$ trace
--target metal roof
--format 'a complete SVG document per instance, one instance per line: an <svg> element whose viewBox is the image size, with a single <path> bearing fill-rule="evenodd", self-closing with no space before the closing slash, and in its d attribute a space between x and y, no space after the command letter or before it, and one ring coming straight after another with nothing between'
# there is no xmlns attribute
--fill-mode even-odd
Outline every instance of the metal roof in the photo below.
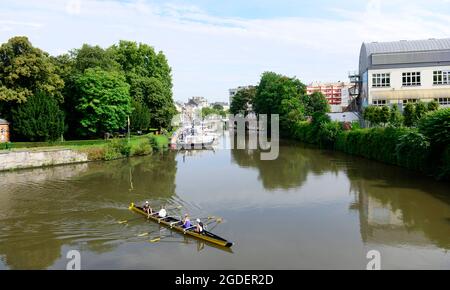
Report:
<svg viewBox="0 0 450 290"><path fill-rule="evenodd" d="M446 51L450 51L450 37L445 39L439 39L417 40L406 41L406 40L391 42L381 42L363 43L361 48L360 59L360 71L361 73L372 67L372 55L379 54L384 54L389 55L410 53L411 59L416 59L416 56L423 56L424 54L435 55L439 52ZM431 61L434 62L433 57L429 56ZM444 59L441 61L450 61L449 59ZM397 58L390 57L391 61ZM446 57L446 55L441 53L442 55ZM389 64L396 64L394 63L386 63Z"/></svg>

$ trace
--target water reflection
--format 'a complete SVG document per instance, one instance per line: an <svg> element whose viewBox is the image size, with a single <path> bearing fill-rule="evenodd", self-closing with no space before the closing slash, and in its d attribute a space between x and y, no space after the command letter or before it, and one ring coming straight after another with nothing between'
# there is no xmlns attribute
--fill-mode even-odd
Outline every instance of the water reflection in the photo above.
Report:
<svg viewBox="0 0 450 290"><path fill-rule="evenodd" d="M174 203L176 166L175 156L171 153L149 157L100 163L94 163L12 172L0 172L0 214L1 231L0 236L0 256L11 269L44 269L50 267L60 258L63 245L77 245L83 249L97 253L111 252L119 245L134 238L130 236L130 232L116 224L119 216L129 216L126 207L130 201L149 199L161 203L169 204Z"/></svg>
<svg viewBox="0 0 450 290"><path fill-rule="evenodd" d="M398 167L391 166L334 152L315 149L307 145L289 141L285 141L280 144L280 157L274 161L261 161L259 150L233 150L231 154L233 162L243 168L255 168L265 189L271 191L279 189L294 189L301 191L302 186L313 176L322 177L331 181L326 175L337 176L345 176L349 182L348 192L354 195L354 200L348 207L359 212L361 238L364 243L370 243L401 246L406 245L427 246L431 243L440 248L449 250L450 246L450 203L449 184L431 179ZM322 189L329 192L334 190L332 185L322 185ZM324 194L318 191L317 195Z"/></svg>

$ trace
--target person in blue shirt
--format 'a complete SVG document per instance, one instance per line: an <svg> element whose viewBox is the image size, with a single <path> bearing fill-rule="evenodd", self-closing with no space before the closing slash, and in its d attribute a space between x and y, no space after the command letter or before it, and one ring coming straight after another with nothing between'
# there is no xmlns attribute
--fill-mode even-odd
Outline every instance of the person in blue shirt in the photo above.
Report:
<svg viewBox="0 0 450 290"><path fill-rule="evenodd" d="M185 214L183 221L183 228L187 229L188 228L192 227L192 225L188 214Z"/></svg>

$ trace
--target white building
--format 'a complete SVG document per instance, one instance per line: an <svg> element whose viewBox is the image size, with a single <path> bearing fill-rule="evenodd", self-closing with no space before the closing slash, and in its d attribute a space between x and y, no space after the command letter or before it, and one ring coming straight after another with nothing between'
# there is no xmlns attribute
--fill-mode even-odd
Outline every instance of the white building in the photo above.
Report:
<svg viewBox="0 0 450 290"><path fill-rule="evenodd" d="M450 106L450 38L448 39L435 39L411 41L404 41L377 43L363 43L360 54L359 66L360 90L361 104L362 108L372 105L388 105L397 104L401 107L408 102L426 101L437 100L441 106Z"/></svg>

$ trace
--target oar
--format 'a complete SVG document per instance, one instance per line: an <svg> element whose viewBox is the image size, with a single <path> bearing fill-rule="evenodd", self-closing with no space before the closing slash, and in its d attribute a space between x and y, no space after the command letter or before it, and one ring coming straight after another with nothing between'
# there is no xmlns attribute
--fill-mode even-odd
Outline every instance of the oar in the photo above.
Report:
<svg viewBox="0 0 450 290"><path fill-rule="evenodd" d="M125 224L131 221L138 220L138 219L142 219L142 217L136 217L138 218L134 218L129 220L123 220L118 222L118 224Z"/></svg>

